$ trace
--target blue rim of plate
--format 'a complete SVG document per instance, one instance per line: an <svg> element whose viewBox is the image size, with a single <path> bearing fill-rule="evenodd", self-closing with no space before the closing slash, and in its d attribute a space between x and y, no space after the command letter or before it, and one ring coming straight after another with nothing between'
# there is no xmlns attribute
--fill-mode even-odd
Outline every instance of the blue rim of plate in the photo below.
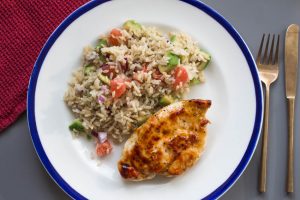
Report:
<svg viewBox="0 0 300 200"><path fill-rule="evenodd" d="M93 8L102 4L110 0L95 0L85 4L76 10L65 19L55 30L48 39L41 51L34 66L28 87L27 108L28 125L30 130L32 141L36 151L44 167L55 182L71 197L75 199L88 199L72 188L60 175L55 169L48 158L41 143L37 129L35 117L35 94L36 86L40 70L43 64L43 62L48 52L57 39L68 26L79 17ZM245 169L249 162L255 150L259 138L262 121L262 92L260 80L257 72L255 63L251 54L247 46L241 37L232 25L227 20L214 10L200 1L192 0L180 0L191 5L199 9L209 15L225 28L239 46L245 57L249 66L251 74L253 79L256 97L256 110L254 126L251 138L245 153L237 167L225 182L203 199L216 199L223 195L237 180Z"/></svg>

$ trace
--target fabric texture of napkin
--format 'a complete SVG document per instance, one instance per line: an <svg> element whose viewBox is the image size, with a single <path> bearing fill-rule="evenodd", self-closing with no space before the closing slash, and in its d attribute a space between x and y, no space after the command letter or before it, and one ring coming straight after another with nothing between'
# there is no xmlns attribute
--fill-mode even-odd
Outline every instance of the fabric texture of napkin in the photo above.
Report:
<svg viewBox="0 0 300 200"><path fill-rule="evenodd" d="M0 50L1 48L0 58L0 132L2 131L17 119L20 114L25 111L26 107L27 88L31 72L38 55L46 40L59 24L73 11L88 1L89 0L77 0L73 1L57 0L6 0L0 2Z"/></svg>

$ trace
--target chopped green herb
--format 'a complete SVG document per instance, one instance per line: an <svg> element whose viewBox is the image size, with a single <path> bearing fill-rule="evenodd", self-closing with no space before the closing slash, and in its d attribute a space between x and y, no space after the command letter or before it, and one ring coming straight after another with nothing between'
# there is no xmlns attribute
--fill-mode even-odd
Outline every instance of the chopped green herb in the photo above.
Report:
<svg viewBox="0 0 300 200"><path fill-rule="evenodd" d="M80 132L84 132L85 130L84 126L83 126L81 121L79 119L75 119L69 126L69 129L72 131L76 130L76 131Z"/></svg>

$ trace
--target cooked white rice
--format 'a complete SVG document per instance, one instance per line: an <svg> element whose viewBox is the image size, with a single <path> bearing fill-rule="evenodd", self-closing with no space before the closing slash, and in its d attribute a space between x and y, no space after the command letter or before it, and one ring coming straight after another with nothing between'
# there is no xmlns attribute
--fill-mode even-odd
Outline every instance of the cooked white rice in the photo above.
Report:
<svg viewBox="0 0 300 200"><path fill-rule="evenodd" d="M138 33L132 30L123 28L119 29L122 35L118 38L119 46L108 45L101 48L88 47L84 49L82 66L74 72L64 99L74 114L76 118L80 119L88 134L92 131L98 132L102 131L106 132L117 141L121 142L139 126L141 118L148 117L162 107L159 102L162 97L166 95L172 96L176 100L180 100L189 89L189 83L193 78L204 82L203 70L198 69L200 64L207 61L206 54L201 51L197 43L189 36L183 33L178 33L174 32L165 34L159 31L154 27L148 27L142 26ZM99 74L107 74L103 68L103 64L113 66L118 76L125 80L126 88L126 92L118 98L114 98L116 94L109 86L99 79ZM171 52L180 58L179 65L184 67L188 75L188 80L185 84L180 83L174 89L174 70L160 73L157 66L167 66L169 61L168 52ZM85 74L85 66L92 65L97 69ZM105 55L105 61L101 61L99 54ZM111 81L114 78L112 73L107 75ZM171 36L176 37L175 41L170 41ZM143 70L145 64L147 67L147 71ZM100 38L108 39L108 35Z"/></svg>

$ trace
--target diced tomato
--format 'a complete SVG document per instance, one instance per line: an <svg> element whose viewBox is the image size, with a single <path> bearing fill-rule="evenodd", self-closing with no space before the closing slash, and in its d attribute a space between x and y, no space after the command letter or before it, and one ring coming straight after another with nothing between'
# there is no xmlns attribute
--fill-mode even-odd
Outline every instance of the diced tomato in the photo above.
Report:
<svg viewBox="0 0 300 200"><path fill-rule="evenodd" d="M114 92L115 93L114 98L118 98L123 95L126 91L126 87L125 80L121 78L118 78L118 77L110 81L110 88L111 92Z"/></svg>
<svg viewBox="0 0 300 200"><path fill-rule="evenodd" d="M175 71L174 75L175 79L174 85L173 85L176 89L176 86L180 85L180 83L185 84L188 80L188 74L185 68L181 66L180 66L176 68Z"/></svg>
<svg viewBox="0 0 300 200"><path fill-rule="evenodd" d="M103 157L111 153L112 149L112 147L111 143L107 140L106 141L102 143L98 142L97 141L96 148L96 153L99 157Z"/></svg>
<svg viewBox="0 0 300 200"><path fill-rule="evenodd" d="M102 72L102 74L108 77L113 79L114 78L116 77L117 73L117 71L116 66L112 65L105 64L101 66Z"/></svg>
<svg viewBox="0 0 300 200"><path fill-rule="evenodd" d="M114 30L113 28L110 34L113 36L117 37L122 35L121 31L120 30L115 28Z"/></svg>
<svg viewBox="0 0 300 200"><path fill-rule="evenodd" d="M122 34L120 30L118 29L114 29L110 32L110 36L108 38L109 43L114 46L116 46L120 45L118 38L121 36L122 36Z"/></svg>

